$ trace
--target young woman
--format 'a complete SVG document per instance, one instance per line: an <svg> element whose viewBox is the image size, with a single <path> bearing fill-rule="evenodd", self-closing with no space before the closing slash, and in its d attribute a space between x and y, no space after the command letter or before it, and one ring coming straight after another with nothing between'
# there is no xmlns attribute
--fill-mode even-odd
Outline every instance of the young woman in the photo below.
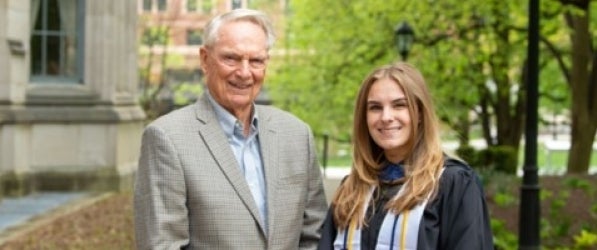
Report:
<svg viewBox="0 0 597 250"><path fill-rule="evenodd" d="M417 69L405 62L380 67L365 78L358 94L354 114L353 137L353 165L351 171L336 191L326 219L322 227L322 236L318 249L411 249L474 250L493 249L493 240L484 193L476 175L466 163L449 157L443 153L439 136L439 127L430 95L423 77Z"/></svg>

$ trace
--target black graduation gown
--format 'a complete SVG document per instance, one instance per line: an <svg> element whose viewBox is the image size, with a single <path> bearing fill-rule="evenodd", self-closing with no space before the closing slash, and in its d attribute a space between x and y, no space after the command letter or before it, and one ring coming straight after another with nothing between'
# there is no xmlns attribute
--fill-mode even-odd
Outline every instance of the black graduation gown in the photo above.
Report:
<svg viewBox="0 0 597 250"><path fill-rule="evenodd" d="M477 250L494 249L493 242L493 237L490 226L490 219L482 186L477 176L471 168L463 162L448 158L445 163L444 170L440 179L440 184L436 198L428 203L424 211L418 235L418 249L425 250ZM362 240L361 249L374 249L381 224L386 211L381 211L387 201L387 195L372 196L380 197L375 203L379 213L370 218L367 226L362 229ZM318 249L323 250L333 249L333 245L337 232L337 228L333 221L333 206L331 206L321 229L322 233ZM383 186L382 189L389 189L383 191L391 196L397 192L397 188ZM369 207L367 214L371 213L373 209Z"/></svg>

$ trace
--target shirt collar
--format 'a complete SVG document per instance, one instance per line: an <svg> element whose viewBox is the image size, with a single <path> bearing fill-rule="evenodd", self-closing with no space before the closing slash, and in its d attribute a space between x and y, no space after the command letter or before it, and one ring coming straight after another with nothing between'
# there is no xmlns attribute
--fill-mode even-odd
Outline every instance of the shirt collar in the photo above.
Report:
<svg viewBox="0 0 597 250"><path fill-rule="evenodd" d="M224 131L227 136L233 136L236 124L239 124L239 128L243 127L241 122L234 116L219 104L211 95L207 90L207 95L209 102L213 105L216 116ZM258 123L258 117L255 111L255 107L253 104L252 109L252 115L251 122L252 128L253 126L256 131Z"/></svg>

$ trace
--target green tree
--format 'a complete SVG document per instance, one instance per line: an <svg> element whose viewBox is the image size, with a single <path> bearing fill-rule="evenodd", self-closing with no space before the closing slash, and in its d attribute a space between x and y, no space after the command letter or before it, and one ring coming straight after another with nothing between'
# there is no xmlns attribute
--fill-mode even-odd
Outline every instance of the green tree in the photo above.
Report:
<svg viewBox="0 0 597 250"><path fill-rule="evenodd" d="M379 0L363 1L304 0L292 2L292 14L288 25L286 65L279 68L271 88L274 101L302 117L313 126L316 133L327 133L340 137L349 137L352 120L353 101L362 78L374 67L397 60L397 54L393 47L393 30L396 24L407 19L415 29L416 38L408 61L419 67L427 78L434 96L440 117L458 136L462 145L467 145L471 126L480 125L481 134L489 147L506 146L518 151L524 127L526 102L525 85L525 73L527 33L527 3L523 1L506 1L490 0L481 2L448 0L408 1L383 1ZM562 4L553 1L543 4L544 14L541 33L543 42L541 63L543 80L540 86L542 102L547 101L557 112L558 102L567 100L562 87L557 87L566 79L556 72L554 60L545 53L552 50L546 41L565 38L561 20L555 17L563 11ZM589 88L580 91L586 95Z"/></svg>
<svg viewBox="0 0 597 250"><path fill-rule="evenodd" d="M155 119L165 111L169 109L160 99L169 86L167 80L168 69L182 64L183 58L179 55L170 54L169 48L172 44L172 37L176 36L172 28L175 22L180 18L179 13L175 11L172 11L153 20L150 16L140 16L139 25L141 32L139 42L139 58L141 62L139 73L139 81L141 90L140 103L147 115L149 120Z"/></svg>
<svg viewBox="0 0 597 250"><path fill-rule="evenodd" d="M567 168L567 173L587 173L590 163L592 148L597 130L597 64L595 60L597 56L597 51L594 44L595 34L591 33L590 25L597 22L595 18L591 19L590 13L592 9L591 0L552 0L561 5L552 5L551 11L562 16L566 26L565 30L568 36L568 42L563 46L558 46L559 42L548 39L543 40L546 46L550 49L551 55L558 64L568 85L572 101L570 106L571 120L571 146L568 159Z"/></svg>
<svg viewBox="0 0 597 250"><path fill-rule="evenodd" d="M513 91L520 88L522 56L523 38L513 27L520 26L524 18L511 19L510 13L523 8L517 3L504 4L501 0L480 3L449 1L350 1L311 1L292 2L294 13L289 26L290 32L295 39L289 39L290 47L301 52L288 56L288 66L276 82L285 82L275 90L282 96L293 96L286 101L287 108L305 116L318 132L323 130L333 133L345 133L350 130L352 103L361 79L373 67L398 59L393 47L393 30L395 25L403 20L408 20L416 27L416 42L410 57L413 64L418 65L426 75L436 97L440 115L445 122L458 133L464 144L468 143L470 119L477 117L482 126L488 145L508 145L518 149L524 112L519 112L524 102L520 94L512 96ZM320 96L301 95L304 90L314 93L326 93ZM469 119L471 110L477 113ZM299 84L285 84L294 80ZM497 128L497 132L491 133L492 128ZM328 131L335 127L338 131ZM331 107L322 110L322 106Z"/></svg>
<svg viewBox="0 0 597 250"><path fill-rule="evenodd" d="M269 86L274 102L286 109L290 110L307 121L313 128L316 134L329 133L332 137L347 139L350 135L354 97L364 76L375 66L392 62L396 57L393 47L393 28L397 20L388 7L393 5L380 0L366 1L307 0L292 2L291 12L286 32L287 51L283 66L278 68Z"/></svg>
<svg viewBox="0 0 597 250"><path fill-rule="evenodd" d="M422 55L421 60L416 62L423 66L438 103L438 111L443 120L461 137L461 146L467 143L469 123L473 122L480 125L483 138L488 146L506 146L518 150L525 118L524 111L525 98L524 93L523 75L525 39L520 27L524 25L522 4L517 1L506 2L500 1L489 1L470 3L451 1L419 1L412 9L420 16L416 23L423 34L417 40L419 50L414 52Z"/></svg>

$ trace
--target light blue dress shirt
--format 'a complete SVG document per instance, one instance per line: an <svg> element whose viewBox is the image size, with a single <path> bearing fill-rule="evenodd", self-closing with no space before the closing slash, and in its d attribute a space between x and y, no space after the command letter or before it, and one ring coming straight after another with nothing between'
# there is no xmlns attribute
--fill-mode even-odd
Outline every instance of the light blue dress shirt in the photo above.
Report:
<svg viewBox="0 0 597 250"><path fill-rule="evenodd" d="M255 202L259 210L261 218L266 230L268 225L267 212L267 198L266 187L258 137L258 120L257 115L253 110L253 115L249 134L246 138L243 133L243 126L241 122L220 105L208 94L209 100L215 111L220 124L235 155L237 161L250 189Z"/></svg>

